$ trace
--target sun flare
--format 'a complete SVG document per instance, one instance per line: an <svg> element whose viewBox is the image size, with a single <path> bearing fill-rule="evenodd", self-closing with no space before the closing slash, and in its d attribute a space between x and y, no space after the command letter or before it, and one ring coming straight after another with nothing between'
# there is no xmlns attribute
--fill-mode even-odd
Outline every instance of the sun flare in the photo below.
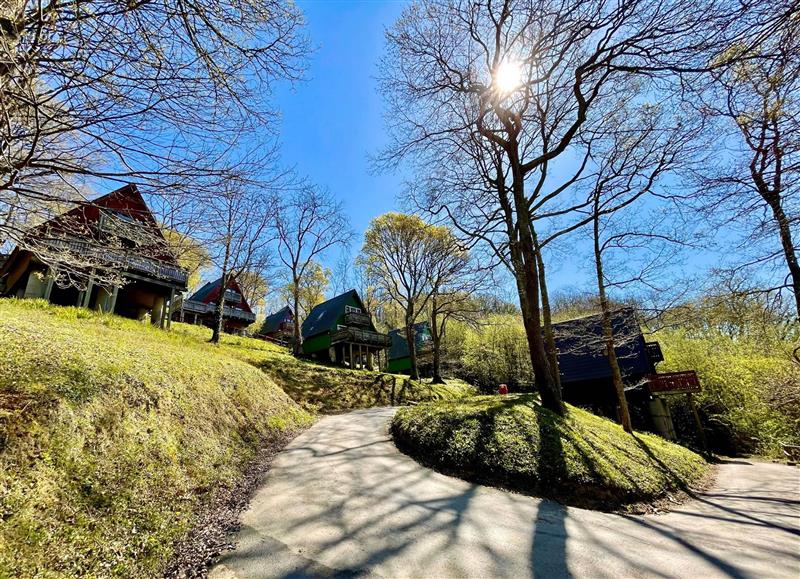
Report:
<svg viewBox="0 0 800 579"><path fill-rule="evenodd" d="M522 72L520 64L515 61L503 61L497 68L494 74L494 86L498 93L506 95L519 88L522 82Z"/></svg>

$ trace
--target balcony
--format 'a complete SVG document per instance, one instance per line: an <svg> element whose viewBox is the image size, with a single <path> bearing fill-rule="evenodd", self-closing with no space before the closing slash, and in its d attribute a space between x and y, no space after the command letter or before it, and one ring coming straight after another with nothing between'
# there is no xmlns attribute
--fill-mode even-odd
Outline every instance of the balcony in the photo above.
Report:
<svg viewBox="0 0 800 579"><path fill-rule="evenodd" d="M80 255L86 257L89 265L95 264L107 267L115 267L151 275L155 277L165 279L185 285L188 279L188 275L186 271L178 267L150 257L128 252L120 248L103 246L88 241L77 239L50 239L39 240L45 250L50 251L61 251Z"/></svg>
<svg viewBox="0 0 800 579"><path fill-rule="evenodd" d="M348 326L356 326L369 327L372 323L371 316L368 314L360 312L346 312L344 315L344 324Z"/></svg>
<svg viewBox="0 0 800 579"><path fill-rule="evenodd" d="M695 371L691 371L675 372L649 375L645 377L645 382L650 390L651 394L692 393L701 391L701 386L697 375Z"/></svg>
<svg viewBox="0 0 800 579"><path fill-rule="evenodd" d="M337 330L331 334L331 344L341 343L342 342L385 348L391 347L391 339L389 335L353 327L348 327Z"/></svg>
<svg viewBox="0 0 800 579"><path fill-rule="evenodd" d="M240 303L242 301L242 297L241 293L231 289L226 289L224 294L224 298L226 302Z"/></svg>
<svg viewBox="0 0 800 579"><path fill-rule="evenodd" d="M183 309L185 313L204 315L208 314L213 315L216 309L216 303L207 303L191 300L185 300L183 303ZM228 306L224 306L223 313L223 318L240 320L251 323L255 321L256 315L241 309Z"/></svg>

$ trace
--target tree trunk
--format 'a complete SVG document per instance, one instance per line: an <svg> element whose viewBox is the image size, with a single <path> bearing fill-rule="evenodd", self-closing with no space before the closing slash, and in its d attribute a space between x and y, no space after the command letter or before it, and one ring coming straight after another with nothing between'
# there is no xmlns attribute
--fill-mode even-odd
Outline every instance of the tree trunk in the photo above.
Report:
<svg viewBox="0 0 800 579"><path fill-rule="evenodd" d="M299 356L302 351L302 339L299 315L299 282L296 278L293 284L293 304L295 320L293 331L294 342L293 345L293 352L295 356Z"/></svg>
<svg viewBox="0 0 800 579"><path fill-rule="evenodd" d="M780 239L788 269L795 301L797 317L800 320L800 267L793 242L792 235L788 219L781 204L779 195L766 193L762 195L769 205L771 209L778 226Z"/></svg>
<svg viewBox="0 0 800 579"><path fill-rule="evenodd" d="M540 393L542 405L552 411L563 416L564 408L560 388L553 378L544 345L544 338L542 333L541 314L539 302L539 275L532 235L532 222L528 204L524 189L524 178L518 158L509 155L513 177L513 193L519 228L520 251L522 259L523 272L517 272L519 289L521 276L527 298L528 312L523 311L523 317L536 386Z"/></svg>
<svg viewBox="0 0 800 579"><path fill-rule="evenodd" d="M411 364L410 374L412 379L419 380L419 374L418 369L417 356L415 346L414 325L413 313L408 308L405 315L406 335L407 345L408 345Z"/></svg>
<svg viewBox="0 0 800 579"><path fill-rule="evenodd" d="M548 358L553 381L561 390L560 376L558 363L557 352L552 325L552 321L548 290L547 289L544 261L536 232L533 229L532 233L535 251L536 251L541 299L542 315L544 326L545 348Z"/></svg>
<svg viewBox="0 0 800 579"><path fill-rule="evenodd" d="M603 331L606 353L612 372L612 380L618 404L618 411L620 423L625 431L631 433L632 429L631 421L618 360L615 349L615 344L610 307L606 295L602 259L602 252L600 242L599 219L597 202L595 202L595 213L593 223L595 261L599 296L602 314Z"/></svg>
<svg viewBox="0 0 800 579"><path fill-rule="evenodd" d="M227 286L228 276L227 268L223 267L221 279L221 284L220 293L216 304L214 322L212 337L210 341L215 344L219 343L223 327L224 313L224 301L225 290Z"/></svg>
<svg viewBox="0 0 800 579"><path fill-rule="evenodd" d="M221 274L221 286L216 309L212 336L210 342L215 344L219 343L223 326L224 310L224 300L225 290L227 286L229 272L228 271L230 256L230 238L226 244Z"/></svg>
<svg viewBox="0 0 800 579"><path fill-rule="evenodd" d="M432 296L431 313L431 333L433 345L433 358L432 383L437 384L443 384L444 381L441 375L440 367L441 361L441 352L440 348L441 344L441 336L439 330L438 321L436 295Z"/></svg>

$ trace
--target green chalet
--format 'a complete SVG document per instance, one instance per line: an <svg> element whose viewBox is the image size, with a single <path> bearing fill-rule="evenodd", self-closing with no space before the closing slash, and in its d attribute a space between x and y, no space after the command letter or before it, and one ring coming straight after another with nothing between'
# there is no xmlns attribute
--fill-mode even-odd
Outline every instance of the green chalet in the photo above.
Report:
<svg viewBox="0 0 800 579"><path fill-rule="evenodd" d="M391 346L387 356L388 360L387 371L391 373L402 374L410 374L411 368L411 358L406 337L405 328L399 328L388 332L391 339ZM418 369L421 375L427 375L432 373L432 336L427 320L414 325L414 338Z"/></svg>
<svg viewBox="0 0 800 579"><path fill-rule="evenodd" d="M315 306L301 325L301 334L303 339L302 350L304 354L312 358L356 367L371 369L376 366L375 359L380 357L380 353L391 345L391 338L386 334L380 333L376 330L371 316L367 311L356 290L351 290Z"/></svg>

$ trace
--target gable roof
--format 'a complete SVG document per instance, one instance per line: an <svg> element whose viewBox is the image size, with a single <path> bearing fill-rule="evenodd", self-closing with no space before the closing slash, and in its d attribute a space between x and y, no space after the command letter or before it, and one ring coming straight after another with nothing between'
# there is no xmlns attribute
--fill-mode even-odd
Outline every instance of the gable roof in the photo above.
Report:
<svg viewBox="0 0 800 579"><path fill-rule="evenodd" d="M345 305L347 305L350 297L354 298L363 311L367 311L364 305L355 289L351 289L320 304L314 307L302 324L301 329L303 338L311 337L325 332L333 328L340 316L344 314Z"/></svg>
<svg viewBox="0 0 800 579"><path fill-rule="evenodd" d="M287 305L278 311L266 317L261 329L261 333L270 333L278 330L281 323L293 319L293 313L291 308Z"/></svg>
<svg viewBox="0 0 800 579"><path fill-rule="evenodd" d="M213 281L206 283L189 298L189 300L205 303L216 302L219 297L222 278L220 277ZM252 311L236 279L232 277L229 281L227 288L239 293L242 299L235 306L248 312Z"/></svg>
<svg viewBox="0 0 800 579"><path fill-rule="evenodd" d="M611 369L606 355L603 334L602 313L553 324L554 336L558 353L559 368L562 382L566 383L587 380L606 379L611 377ZM623 377L640 375L650 373L653 369L645 350L645 340L637 320L635 310L628 307L618 309L612 312L612 327L615 337L615 350Z"/></svg>
<svg viewBox="0 0 800 579"><path fill-rule="evenodd" d="M410 352L405 334L405 328L400 328L389 331L389 335L392 341L388 354L388 360L403 358L410 356ZM424 344L430 339L430 331L428 321L423 321L414 325L415 335L414 339L416 351L419 351Z"/></svg>

